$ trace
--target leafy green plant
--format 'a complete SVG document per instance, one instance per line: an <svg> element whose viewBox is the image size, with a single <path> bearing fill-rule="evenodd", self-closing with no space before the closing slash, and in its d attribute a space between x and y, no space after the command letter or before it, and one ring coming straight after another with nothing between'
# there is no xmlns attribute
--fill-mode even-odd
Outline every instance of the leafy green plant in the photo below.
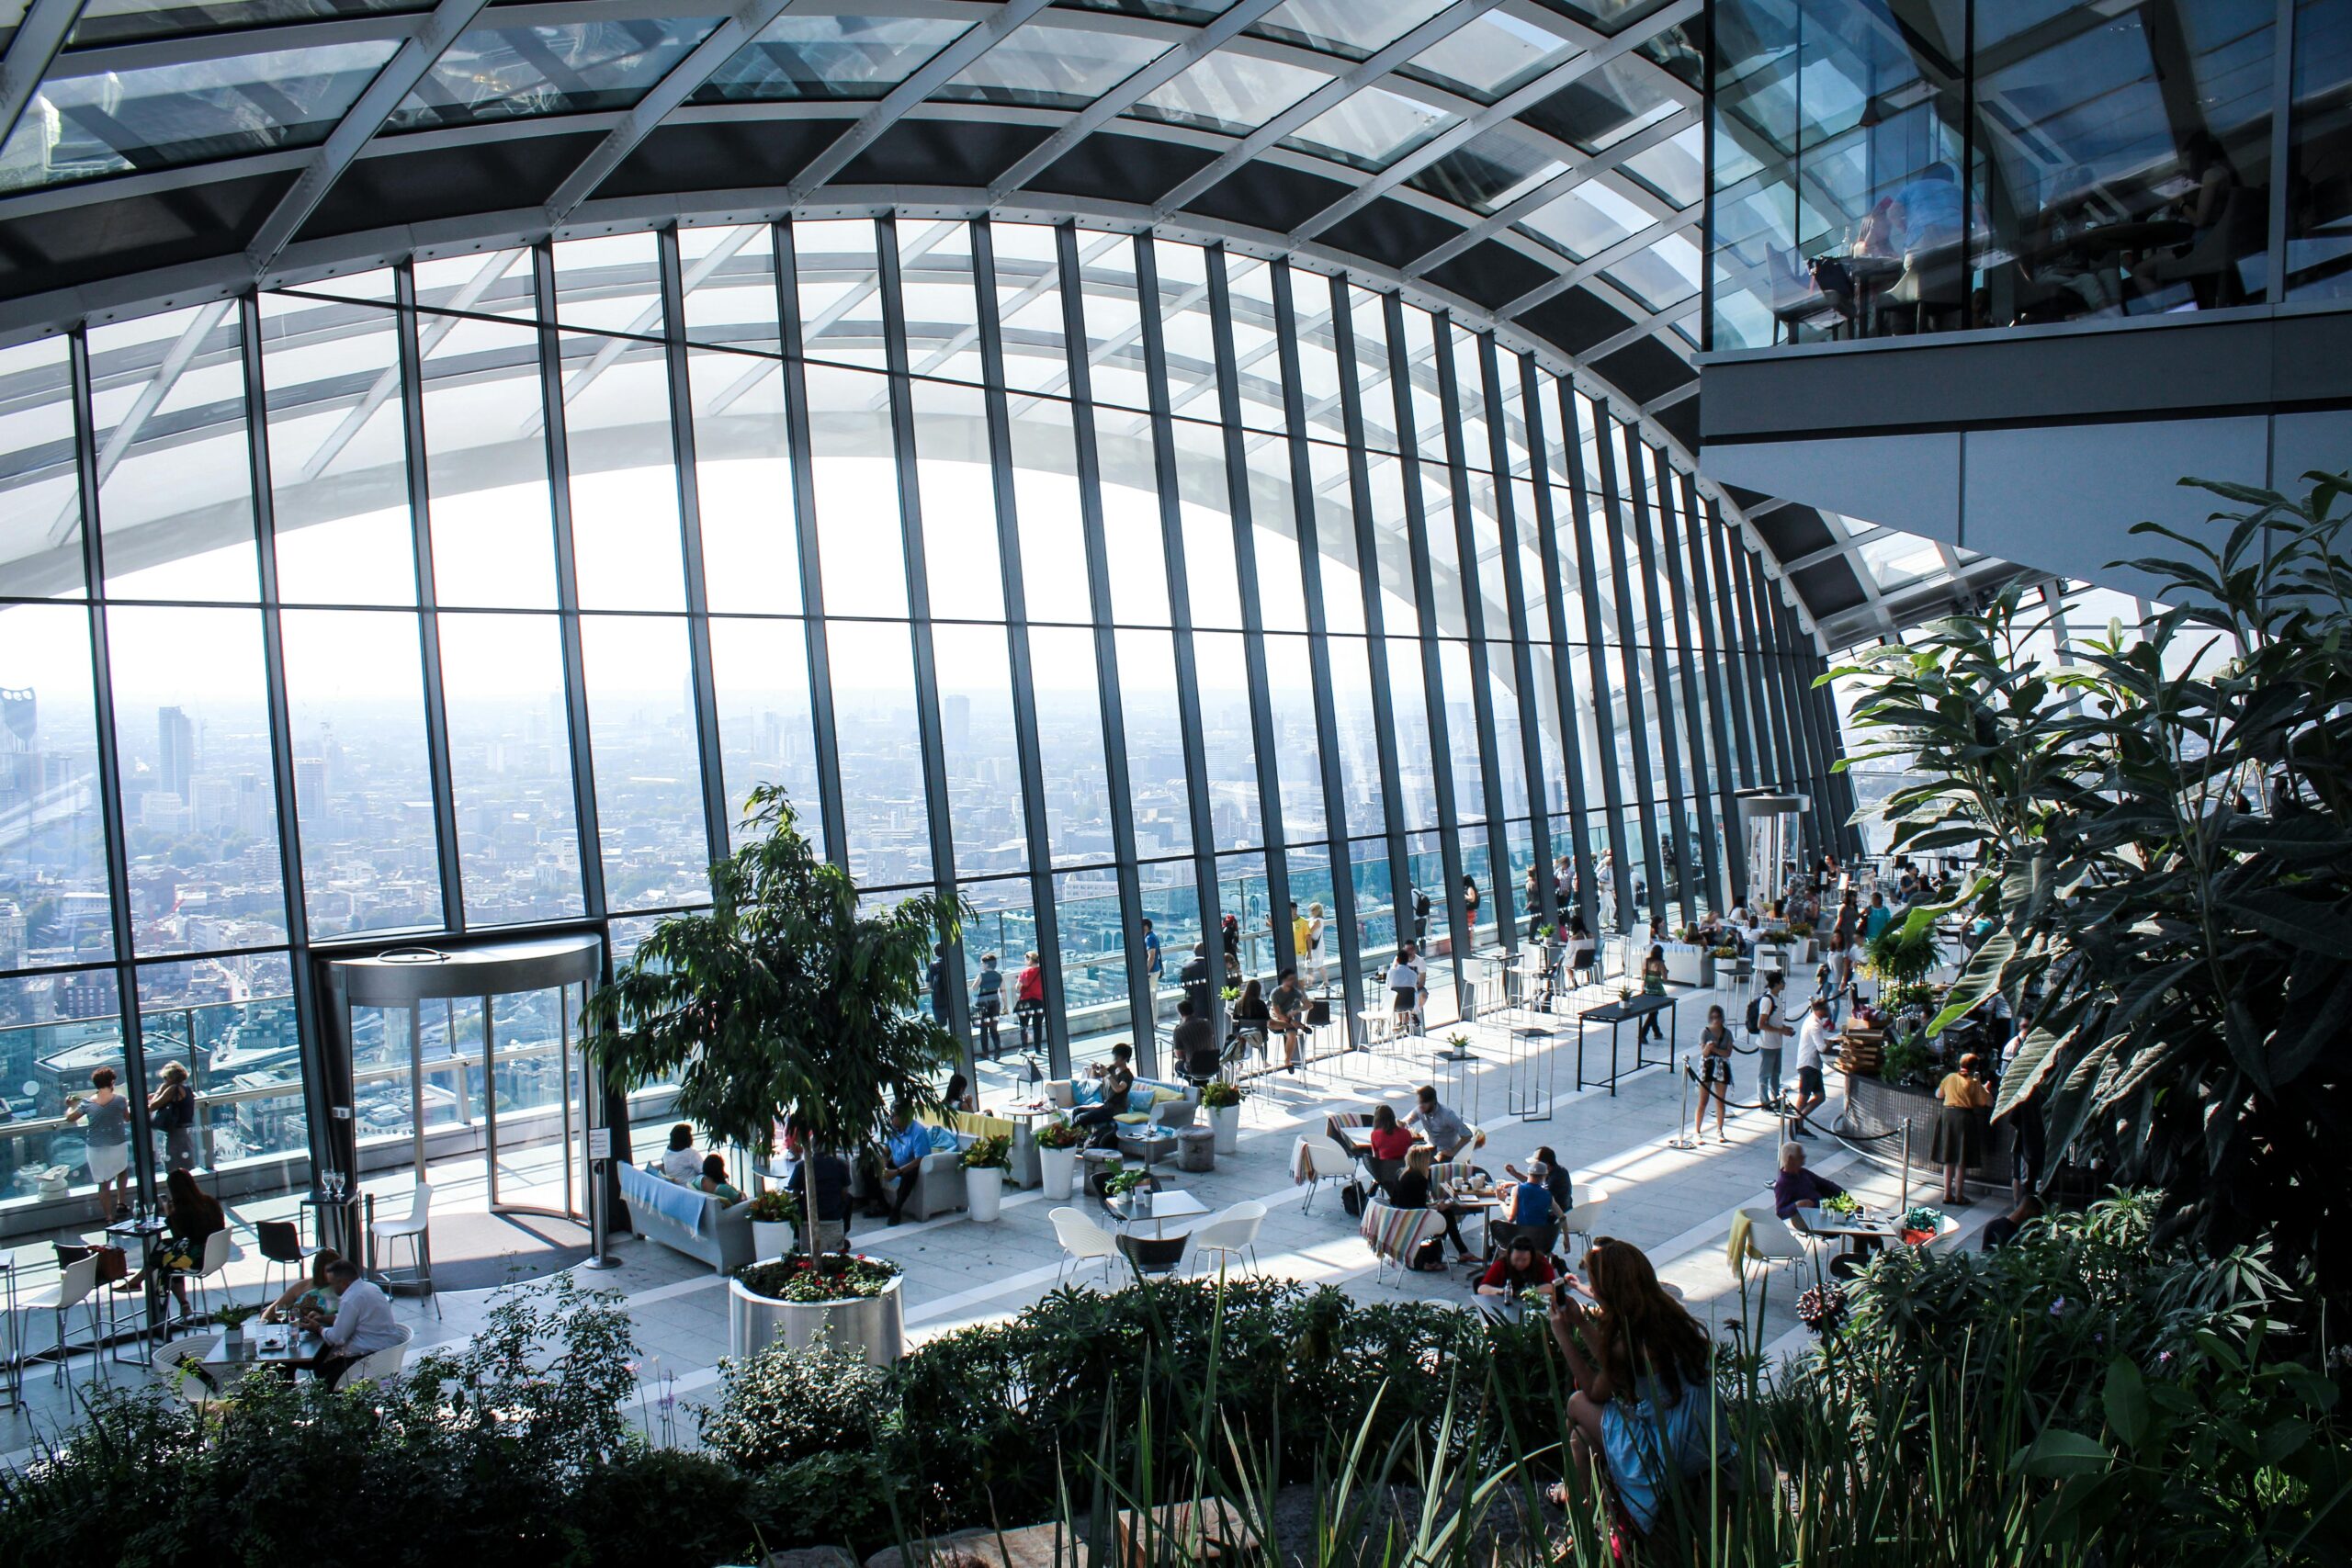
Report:
<svg viewBox="0 0 2352 1568"><path fill-rule="evenodd" d="M1882 1047L1880 1075L1884 1081L1899 1086L1917 1085L1926 1082L1933 1074L1934 1060L1920 1041L1913 1034L1890 1031L1884 1038Z"/></svg>
<svg viewBox="0 0 2352 1568"><path fill-rule="evenodd" d="M1085 1131L1068 1120L1056 1120L1040 1124L1034 1135L1035 1144L1042 1148L1060 1149L1076 1147L1086 1140Z"/></svg>
<svg viewBox="0 0 2352 1568"><path fill-rule="evenodd" d="M848 1254L833 1254L813 1259L802 1255L744 1265L732 1276L749 1291L775 1300L803 1303L819 1303L878 1296L901 1271L899 1265L889 1260Z"/></svg>
<svg viewBox="0 0 2352 1568"><path fill-rule="evenodd" d="M1202 1089L1201 1104L1207 1109L1225 1109L1238 1105L1245 1097L1245 1091L1238 1085L1226 1080L1218 1079L1210 1082Z"/></svg>
<svg viewBox="0 0 2352 1568"><path fill-rule="evenodd" d="M678 1115L700 1124L712 1138L772 1154L776 1116L786 1107L804 1122L815 1148L854 1146L870 1134L895 1100L937 1107L933 1080L957 1058L954 1038L920 1010L933 945L957 937L964 906L927 894L866 911L847 872L823 859L797 828L796 816L782 789L763 784L750 793L745 825L755 836L712 868L713 905L708 912L664 918L587 1008L582 1049L616 1090L673 1082ZM813 1174L804 1161L803 1213L813 1213Z"/></svg>
<svg viewBox="0 0 2352 1568"><path fill-rule="evenodd" d="M963 1150L958 1162L961 1168L969 1170L983 1169L1008 1170L1011 1165L1011 1139L1001 1134L978 1136Z"/></svg>
<svg viewBox="0 0 2352 1568"><path fill-rule="evenodd" d="M1151 1180L1151 1172L1140 1168L1129 1168L1114 1170L1105 1175L1101 1183L1105 1197L1122 1197L1141 1188Z"/></svg>
<svg viewBox="0 0 2352 1568"><path fill-rule="evenodd" d="M2003 993L2028 1026L1994 1113L2034 1102L2053 1158L2097 1156L2123 1180L2165 1192L2165 1234L2194 1236L2215 1257L2267 1235L2289 1274L2312 1269L2340 1325L2352 1301L2352 1208L2342 1201L2343 1128L2352 1123L2352 1077L2338 1070L2343 1011L2352 995L2344 910L2352 901L2352 559L2344 551L2346 478L2315 474L2307 497L2193 480L2233 505L2203 538L2143 523L2133 532L2166 540L2179 553L2136 563L2170 606L2132 635L2119 624L2075 643L2074 663L2052 670L2032 655L2042 619L2013 588L1981 613L1947 619L1837 672L1860 683L1856 728L1875 739L1849 759L1901 758L1920 779L1885 800L1894 851L1973 851L1984 868L1953 902L1988 924L1935 1023L1943 1028Z"/></svg>
<svg viewBox="0 0 2352 1568"><path fill-rule="evenodd" d="M1933 993L1926 979L1942 962L1942 953L1933 928L1937 913L1933 908L1914 908L1901 923L1892 923L1865 944L1865 959L1883 988L1883 1002L1890 1010L1926 1004Z"/></svg>
<svg viewBox="0 0 2352 1568"><path fill-rule="evenodd" d="M746 1212L748 1218L754 1222L772 1224L790 1223L796 1221L801 1211L798 1201L781 1189L769 1189L752 1198Z"/></svg>
<svg viewBox="0 0 2352 1568"><path fill-rule="evenodd" d="M262 1309L258 1304L231 1303L216 1310L212 1314L212 1321L225 1328L237 1329L260 1314Z"/></svg>
<svg viewBox="0 0 2352 1568"><path fill-rule="evenodd" d="M862 1356L821 1338L810 1347L775 1347L746 1359L720 1361L720 1401L703 1412L699 1428L703 1443L742 1471L756 1472L835 1451L870 1451L879 1444L889 1411L887 1379Z"/></svg>

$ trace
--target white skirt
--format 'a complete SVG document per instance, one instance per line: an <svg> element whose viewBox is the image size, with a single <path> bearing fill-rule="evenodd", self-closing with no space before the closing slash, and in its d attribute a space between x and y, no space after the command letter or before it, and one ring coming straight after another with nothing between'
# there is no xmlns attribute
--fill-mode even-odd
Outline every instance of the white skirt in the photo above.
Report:
<svg viewBox="0 0 2352 1568"><path fill-rule="evenodd" d="M130 1164L130 1145L125 1142L110 1145L94 1145L87 1146L85 1158L94 1182L102 1185L122 1176Z"/></svg>

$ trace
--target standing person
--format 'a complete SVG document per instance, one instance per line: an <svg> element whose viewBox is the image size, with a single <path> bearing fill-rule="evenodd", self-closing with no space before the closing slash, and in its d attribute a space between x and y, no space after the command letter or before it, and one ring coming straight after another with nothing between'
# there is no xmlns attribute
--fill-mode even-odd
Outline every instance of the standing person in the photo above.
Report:
<svg viewBox="0 0 2352 1568"><path fill-rule="evenodd" d="M1712 1344L1706 1330L1661 1286L1646 1256L1628 1242L1599 1237L1583 1259L1589 1284L1570 1274L1552 1294L1549 1323L1577 1387L1566 1409L1571 1427L1567 1480L1555 1492L1555 1500L1574 1507L1596 1470L1604 1472L1634 1533L1645 1537L1657 1529L1670 1492L1690 1491L1692 1507L1705 1504L1710 1472L1732 1457L1716 1404ZM1582 1288L1595 1304L1588 1309L1573 1294Z"/></svg>
<svg viewBox="0 0 2352 1568"><path fill-rule="evenodd" d="M1641 971L1643 995L1656 997L1667 995L1668 970L1661 945L1652 945ZM1645 1013L1637 1035L1637 1055L1641 1044L1651 1039L1664 1039L1664 1032L1658 1021L1663 1009Z"/></svg>
<svg viewBox="0 0 2352 1568"><path fill-rule="evenodd" d="M1801 1139L1815 1136L1807 1130L1809 1114L1826 1101L1823 1068L1831 1024L1829 1004L1826 998L1815 997L1798 1032L1796 1055L1797 1098L1792 1109L1795 1122L1791 1136Z"/></svg>
<svg viewBox="0 0 2352 1568"><path fill-rule="evenodd" d="M1408 942L1401 948L1387 975L1387 984L1392 998L1393 1027L1401 1030L1408 1017L1418 1019L1420 1015L1424 977L1412 943Z"/></svg>
<svg viewBox="0 0 2352 1568"><path fill-rule="evenodd" d="M1758 1057L1758 1084L1760 1102L1776 1111L1781 1110L1783 1096L1781 1078L1783 1053L1787 1041L1794 1032L1782 1016L1784 976L1777 971L1766 975L1762 992L1751 1002L1749 1016L1751 1038Z"/></svg>
<svg viewBox="0 0 2352 1568"><path fill-rule="evenodd" d="M1478 886L1475 878L1465 874L1464 878L1463 895L1465 909L1465 921L1475 937L1478 920L1481 899Z"/></svg>
<svg viewBox="0 0 2352 1568"><path fill-rule="evenodd" d="M1427 939L1428 926L1431 907L1431 901L1426 890L1416 888L1413 893L1412 903L1414 920L1413 942L1418 942Z"/></svg>
<svg viewBox="0 0 2352 1568"><path fill-rule="evenodd" d="M1043 1048L1045 1042L1045 1000L1044 979L1040 954L1034 949L1025 953L1024 965L1015 978L1014 1007L1020 1049L1029 1053Z"/></svg>
<svg viewBox="0 0 2352 1568"><path fill-rule="evenodd" d="M1306 1028L1306 998L1299 984L1296 969L1284 969L1278 977L1278 984L1269 1001L1269 1030L1283 1039L1286 1071L1295 1074L1299 1070L1301 1053L1301 1036Z"/></svg>
<svg viewBox="0 0 2352 1568"><path fill-rule="evenodd" d="M944 1027L947 1026L948 1019L945 993L947 982L947 964L945 943L934 943L933 953L928 967L926 982L933 1019Z"/></svg>
<svg viewBox="0 0 2352 1568"><path fill-rule="evenodd" d="M1862 929L1862 936L1865 943L1875 940L1891 925L1893 913L1887 906L1883 892L1872 892L1870 908L1865 913Z"/></svg>
<svg viewBox="0 0 2352 1568"><path fill-rule="evenodd" d="M999 966L1000 955L991 952L982 955L980 972L975 987L975 1010L978 1022L978 1055L984 1059L995 1061L1001 1052L999 1020L1002 1010L1002 976Z"/></svg>
<svg viewBox="0 0 2352 1568"><path fill-rule="evenodd" d="M1143 950L1150 999L1149 1014L1156 1033L1158 1019L1158 997L1164 971L1163 945L1149 917L1140 919L1140 942Z"/></svg>
<svg viewBox="0 0 2352 1568"><path fill-rule="evenodd" d="M1459 1115L1441 1103L1434 1085L1424 1085L1417 1090L1415 1110L1405 1118L1406 1123L1418 1129L1442 1159L1452 1159L1459 1152L1472 1144L1474 1134Z"/></svg>
<svg viewBox="0 0 2352 1568"><path fill-rule="evenodd" d="M1294 964L1304 964L1307 962L1314 937L1314 933L1308 919L1302 912L1296 901L1293 900L1290 905L1292 947L1291 960Z"/></svg>
<svg viewBox="0 0 2352 1568"><path fill-rule="evenodd" d="M194 1138L196 1099L186 1066L173 1061L161 1068L162 1084L149 1100L150 1125L165 1134L165 1170L191 1170L197 1164Z"/></svg>
<svg viewBox="0 0 2352 1568"><path fill-rule="evenodd" d="M1309 983L1319 989L1328 983L1328 975L1324 946L1327 925L1324 907L1319 900L1309 904L1307 926L1307 951L1298 958Z"/></svg>
<svg viewBox="0 0 2352 1568"><path fill-rule="evenodd" d="M110 1067L99 1067L91 1073L92 1095L86 1100L74 1096L67 1100L63 1120L68 1123L85 1122L85 1158L96 1189L102 1223L128 1215L127 1174L130 1162L129 1135L129 1100L117 1089L117 1073Z"/></svg>
<svg viewBox="0 0 2352 1568"><path fill-rule="evenodd" d="M1193 1002L1195 1017L1209 1019L1213 994L1212 972L1205 942L1195 942L1192 956L1180 972L1180 982L1185 998Z"/></svg>
<svg viewBox="0 0 2352 1568"><path fill-rule="evenodd" d="M1692 1136L1694 1144L1701 1141L1710 1097L1714 1100L1718 1143L1729 1144L1724 1126L1728 1095L1733 1086L1733 1045L1722 1006L1711 1006L1701 1036L1701 1089Z"/></svg>
<svg viewBox="0 0 2352 1568"><path fill-rule="evenodd" d="M347 1259L339 1259L327 1269L327 1280L338 1298L330 1322L319 1312L305 1313L301 1326L319 1333L324 1348L314 1371L318 1380L333 1388L357 1360L402 1341L390 1299L380 1288L364 1280L357 1266Z"/></svg>
<svg viewBox="0 0 2352 1568"><path fill-rule="evenodd" d="M1989 1093L1978 1076L1983 1061L1973 1053L1962 1055L1956 1070L1947 1075L1937 1089L1940 1105L1933 1134L1932 1158L1943 1170L1943 1202L1948 1206L1970 1206L1972 1201L1965 1193L1965 1171L1981 1162L1981 1113L1992 1103Z"/></svg>

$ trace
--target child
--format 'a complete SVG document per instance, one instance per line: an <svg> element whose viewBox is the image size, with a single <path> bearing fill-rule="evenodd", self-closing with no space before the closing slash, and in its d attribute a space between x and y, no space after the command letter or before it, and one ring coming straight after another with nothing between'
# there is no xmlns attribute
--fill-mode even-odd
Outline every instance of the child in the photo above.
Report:
<svg viewBox="0 0 2352 1568"><path fill-rule="evenodd" d="M998 1020L1001 1011L1002 976L999 969L999 955L993 952L983 954L981 970L975 986L975 1009L978 1025L979 1055L985 1059L995 1060L1001 1052Z"/></svg>

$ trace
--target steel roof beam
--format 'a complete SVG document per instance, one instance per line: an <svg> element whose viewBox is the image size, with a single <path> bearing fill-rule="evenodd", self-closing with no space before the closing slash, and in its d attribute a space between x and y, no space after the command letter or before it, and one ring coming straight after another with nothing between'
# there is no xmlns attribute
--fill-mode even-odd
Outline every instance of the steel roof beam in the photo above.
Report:
<svg viewBox="0 0 2352 1568"><path fill-rule="evenodd" d="M1080 141L1216 51L1281 4L1283 0L1242 0L1197 30L1181 45L1165 51L1080 110L989 185L990 202L1003 201L1040 175Z"/></svg>
<svg viewBox="0 0 2352 1568"><path fill-rule="evenodd" d="M549 227L558 226L606 179L651 131L716 72L798 0L748 0L657 83L555 190L545 206Z"/></svg>
<svg viewBox="0 0 2352 1568"><path fill-rule="evenodd" d="M1653 337L1673 323L1697 311L1701 302L1700 296L1694 295L1661 311L1643 317L1626 328L1580 352L1577 356L1580 363L1590 367L1647 337Z"/></svg>
<svg viewBox="0 0 2352 1568"><path fill-rule="evenodd" d="M1046 8L1051 0L1007 0L991 17L961 34L915 71L812 159L786 188L784 206L795 205L823 186L910 110Z"/></svg>
<svg viewBox="0 0 2352 1568"><path fill-rule="evenodd" d="M1166 219L1315 118L1494 7L1500 0L1458 0L1453 5L1311 93L1261 126L1163 195L1155 205L1155 218Z"/></svg>
<svg viewBox="0 0 2352 1568"><path fill-rule="evenodd" d="M1599 47L1571 58L1461 122L1360 185L1349 194L1292 228L1294 238L1312 238L1366 208L1431 164L1605 64L1629 53L1656 34L1700 15L1702 0L1679 0Z"/></svg>
<svg viewBox="0 0 2352 1568"><path fill-rule="evenodd" d="M0 145L4 145L30 104L83 9L83 0L32 0L17 25L4 61L0 61Z"/></svg>
<svg viewBox="0 0 2352 1568"><path fill-rule="evenodd" d="M1505 304L1497 314L1511 318L1586 283L1623 261L1647 250L1663 238L1698 225L1703 215L1703 208L1695 207L1668 220L1633 232L1574 265L1553 279Z"/></svg>

